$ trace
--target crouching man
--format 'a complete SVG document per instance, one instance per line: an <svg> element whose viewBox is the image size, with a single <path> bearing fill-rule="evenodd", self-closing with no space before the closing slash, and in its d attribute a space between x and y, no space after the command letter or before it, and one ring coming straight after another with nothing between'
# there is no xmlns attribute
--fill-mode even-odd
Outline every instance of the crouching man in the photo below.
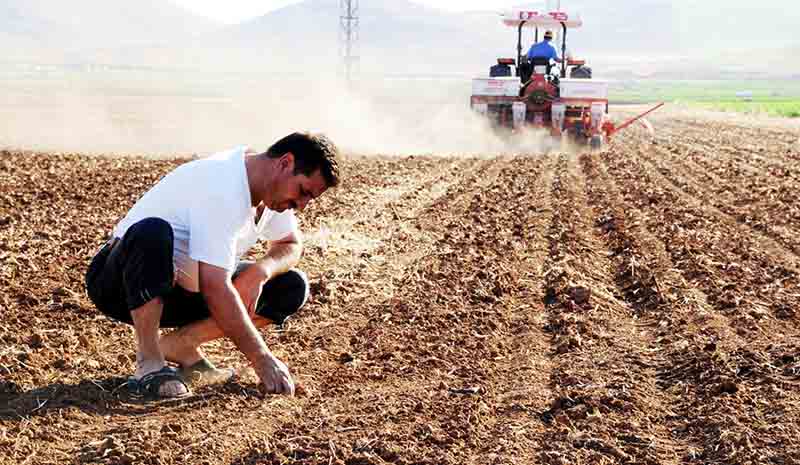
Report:
<svg viewBox="0 0 800 465"><path fill-rule="evenodd" d="M134 326L137 344L137 367L130 384L134 390L149 397L171 398L189 395L189 378L207 375L220 376L227 372L215 368L203 355L200 345L227 335L254 367L266 392L293 395L295 386L287 366L272 354L256 328L273 323L280 324L304 304L309 293L306 276L295 268L303 248L294 212L339 183L336 146L323 135L293 133L277 142L261 155L242 147L183 164L163 178L137 201L93 259L86 274L87 291L94 305L109 317ZM256 262L243 262L239 259L260 239L270 242L266 255ZM162 337L158 328L178 327ZM172 370L165 362L175 362L181 370Z"/></svg>

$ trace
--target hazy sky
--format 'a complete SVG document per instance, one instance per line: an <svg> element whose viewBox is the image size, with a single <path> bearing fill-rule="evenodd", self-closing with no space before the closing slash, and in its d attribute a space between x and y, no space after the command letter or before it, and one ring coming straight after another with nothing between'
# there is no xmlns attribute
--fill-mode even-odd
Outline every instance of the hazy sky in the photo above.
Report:
<svg viewBox="0 0 800 465"><path fill-rule="evenodd" d="M171 0L174 2L193 12L229 23L235 23L248 18L260 16L272 10L303 1L300 0ZM530 3L523 0L412 0L432 7L454 11L500 9L516 5ZM360 0L361 4L370 0Z"/></svg>
<svg viewBox="0 0 800 465"><path fill-rule="evenodd" d="M170 0L193 12L228 23L236 23L246 19L260 16L276 9L303 1L298 0ZM705 0L698 6L697 0L671 0L685 15L692 15L695 8L699 10L717 12L724 21L734 17L749 17L759 11L759 3L753 0ZM547 0L410 0L431 7L452 11L489 10L501 10L519 5L544 4ZM796 15L800 6L800 0L770 0L764 7L769 12L764 14L768 16L782 11ZM580 4L591 0L564 0L562 3L568 11L571 5L580 11ZM373 0L359 0L362 6ZM560 0L550 0L554 5ZM613 6L614 0L608 3Z"/></svg>

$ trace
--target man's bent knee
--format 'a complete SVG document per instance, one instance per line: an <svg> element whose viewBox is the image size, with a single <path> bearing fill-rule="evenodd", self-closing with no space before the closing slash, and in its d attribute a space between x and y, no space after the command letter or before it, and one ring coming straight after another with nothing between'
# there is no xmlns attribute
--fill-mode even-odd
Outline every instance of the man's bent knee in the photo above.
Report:
<svg viewBox="0 0 800 465"><path fill-rule="evenodd" d="M122 238L111 241L103 247L94 260L87 275L87 287L94 303L102 312L114 319L132 324L131 312L170 292L174 285L173 246L174 237L172 228L168 222L159 218L146 218L134 224L127 230Z"/></svg>
<svg viewBox="0 0 800 465"><path fill-rule="evenodd" d="M160 218L146 218L132 225L125 234L120 245L125 255L125 263L123 269L124 282L128 309L132 310L140 307L156 298L161 297L172 289L174 282L174 270L173 259L174 235L171 225L166 221Z"/></svg>
<svg viewBox="0 0 800 465"><path fill-rule="evenodd" d="M298 311L307 301L309 294L308 278L302 270L292 269L287 272L276 277L267 282L263 287L256 311L257 316L269 319L277 324L281 324L289 317Z"/></svg>

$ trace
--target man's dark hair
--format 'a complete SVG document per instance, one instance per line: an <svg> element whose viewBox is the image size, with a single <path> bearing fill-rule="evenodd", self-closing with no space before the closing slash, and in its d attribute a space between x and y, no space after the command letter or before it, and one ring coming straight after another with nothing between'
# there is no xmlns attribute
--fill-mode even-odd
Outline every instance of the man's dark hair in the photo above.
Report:
<svg viewBox="0 0 800 465"><path fill-rule="evenodd" d="M281 139L272 145L267 151L267 157L272 158L278 158L290 152L294 155L295 168L294 173L309 176L319 169L328 187L336 187L339 183L338 159L339 155L338 149L330 139L322 134L316 134L295 132Z"/></svg>

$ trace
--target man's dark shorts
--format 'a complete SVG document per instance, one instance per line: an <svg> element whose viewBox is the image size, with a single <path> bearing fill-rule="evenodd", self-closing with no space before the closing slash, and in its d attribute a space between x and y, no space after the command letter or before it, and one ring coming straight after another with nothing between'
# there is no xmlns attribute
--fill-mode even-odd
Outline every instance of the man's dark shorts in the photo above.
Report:
<svg viewBox="0 0 800 465"><path fill-rule="evenodd" d="M101 312L118 321L132 324L131 311L141 306L156 297L161 297L164 303L160 327L178 327L209 318L210 312L202 294L188 291L174 283L173 246L173 231L168 222L159 218L147 218L131 226L121 240L110 241L103 246L93 259L86 274L86 287L91 300ZM308 283L305 274L298 270L292 270L268 281L264 286L255 313L280 325L304 304L308 295Z"/></svg>

